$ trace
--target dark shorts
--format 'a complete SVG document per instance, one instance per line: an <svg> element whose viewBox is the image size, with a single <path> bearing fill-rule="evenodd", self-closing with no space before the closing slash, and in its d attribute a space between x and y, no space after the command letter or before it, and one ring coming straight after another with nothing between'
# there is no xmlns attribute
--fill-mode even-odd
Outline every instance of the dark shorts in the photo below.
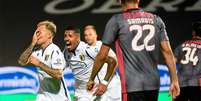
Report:
<svg viewBox="0 0 201 101"><path fill-rule="evenodd" d="M135 92L131 92L127 93L127 101L157 101L158 100L158 96L159 90L151 90L147 91L143 91Z"/></svg>
<svg viewBox="0 0 201 101"><path fill-rule="evenodd" d="M177 101L201 101L201 89L198 85L197 87L181 87L180 90L180 95L174 100Z"/></svg>

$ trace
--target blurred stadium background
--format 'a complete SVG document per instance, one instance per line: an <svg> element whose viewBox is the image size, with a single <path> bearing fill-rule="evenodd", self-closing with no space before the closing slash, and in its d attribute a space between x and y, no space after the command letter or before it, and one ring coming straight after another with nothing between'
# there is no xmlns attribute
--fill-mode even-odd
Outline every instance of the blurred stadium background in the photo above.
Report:
<svg viewBox="0 0 201 101"><path fill-rule="evenodd" d="M36 92L37 92L39 88L39 84L37 74L36 75L37 71L36 68L32 66L23 67L11 66L7 66L5 67L1 67L0 70L0 101L14 101L12 100L19 101L34 101L36 97ZM170 83L170 81L167 68L165 65L158 65L159 72L161 77L160 76L161 82L160 93L159 97L159 101L170 101L171 97L169 96L167 91L168 91ZM65 69L64 73L64 77L68 87L68 90L70 91L72 100L74 96L73 91L74 93L74 81L72 73L70 69Z"/></svg>
<svg viewBox="0 0 201 101"><path fill-rule="evenodd" d="M94 24L97 28L97 30L101 38L104 28L104 27L109 18L115 13L117 13L121 11L120 5L117 2L117 0L0 0L0 67L0 101L34 101L39 84L37 79L36 70L34 67L30 66L26 68L21 68L17 62L17 59L22 51L30 44L32 36L35 30L35 26L39 21L48 19L53 21L57 24L58 32L54 40L56 44L58 44L62 50L63 48L63 38L64 28L69 25L74 25L82 29L84 25L90 24ZM173 49L182 42L187 39L191 39L191 25L192 21L196 20L201 18L201 0L141 0L142 7L146 10L154 13L160 16L164 21L167 27L168 35L170 39L171 45ZM164 64L162 60L158 62L162 65L158 65L160 76L161 74L161 87L158 101L170 101L171 97L169 97L167 92L169 83L170 83L169 76L167 72L167 68ZM73 97L74 84L73 77L71 71L67 69L65 72L65 77L67 82L68 88L71 92L71 96Z"/></svg>

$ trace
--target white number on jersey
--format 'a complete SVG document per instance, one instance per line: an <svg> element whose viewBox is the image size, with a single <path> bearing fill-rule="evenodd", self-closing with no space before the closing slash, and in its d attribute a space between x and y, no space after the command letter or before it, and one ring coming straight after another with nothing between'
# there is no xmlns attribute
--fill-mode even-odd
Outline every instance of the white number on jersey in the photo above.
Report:
<svg viewBox="0 0 201 101"><path fill-rule="evenodd" d="M137 33L134 37L132 41L132 49L135 51L140 51L146 49L147 51L151 51L155 49L155 45L154 44L152 45L149 44L149 42L153 37L155 33L155 29L153 25L147 25L149 24L141 26L139 25L131 25L129 28L130 31L132 31L136 30L137 32ZM137 44L140 38L142 37L143 31L144 31L146 30L150 31L149 32L145 38L144 37L143 44L139 45L140 44Z"/></svg>
<svg viewBox="0 0 201 101"><path fill-rule="evenodd" d="M194 53L196 53L197 48L184 47L182 50L182 51L186 52L184 59L181 60L181 63L184 64L189 64L187 63L192 62L194 66L195 65L196 65L198 61L198 56Z"/></svg>

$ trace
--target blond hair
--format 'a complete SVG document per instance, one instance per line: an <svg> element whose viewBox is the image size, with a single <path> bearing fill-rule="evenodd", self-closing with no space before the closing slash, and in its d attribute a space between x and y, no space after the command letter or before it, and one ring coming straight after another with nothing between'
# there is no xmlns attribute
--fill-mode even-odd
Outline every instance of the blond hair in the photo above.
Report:
<svg viewBox="0 0 201 101"><path fill-rule="evenodd" d="M42 21L37 24L37 27L44 25L45 25L48 30L52 33L52 36L55 36L56 32L56 26L52 21L44 20L46 21Z"/></svg>
<svg viewBox="0 0 201 101"><path fill-rule="evenodd" d="M93 29L96 30L95 26L93 25L86 25L84 29L85 30L89 29Z"/></svg>

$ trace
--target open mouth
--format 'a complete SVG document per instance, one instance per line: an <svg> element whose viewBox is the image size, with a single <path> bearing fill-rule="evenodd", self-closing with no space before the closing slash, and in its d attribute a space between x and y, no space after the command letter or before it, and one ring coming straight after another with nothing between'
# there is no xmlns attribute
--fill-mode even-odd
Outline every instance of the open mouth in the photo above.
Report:
<svg viewBox="0 0 201 101"><path fill-rule="evenodd" d="M70 43L66 43L67 46L70 46L72 44Z"/></svg>
<svg viewBox="0 0 201 101"><path fill-rule="evenodd" d="M68 41L66 41L66 46L71 46L71 43Z"/></svg>

